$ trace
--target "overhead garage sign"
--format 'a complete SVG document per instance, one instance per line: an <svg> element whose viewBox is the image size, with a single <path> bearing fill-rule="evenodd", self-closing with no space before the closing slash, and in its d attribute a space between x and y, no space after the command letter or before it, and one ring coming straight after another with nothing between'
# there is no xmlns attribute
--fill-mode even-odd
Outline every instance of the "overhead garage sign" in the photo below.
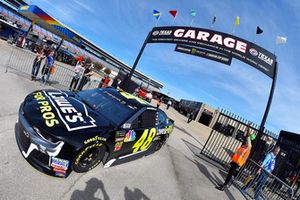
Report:
<svg viewBox="0 0 300 200"><path fill-rule="evenodd" d="M250 65L272 78L273 78L274 74L274 67L276 59L275 55L261 47L255 44L235 36L220 32L206 29L191 27L183 27L173 26L171 27L157 27L153 28L151 33L148 38L147 43L171 43L180 44L209 49L224 55L228 57L233 57L238 59Z"/></svg>
<svg viewBox="0 0 300 200"><path fill-rule="evenodd" d="M232 57L230 57L224 54L217 53L213 51L205 50L205 49L188 46L184 45L176 45L175 50L175 51L183 53L188 54L205 58L218 62L229 65L231 64Z"/></svg>

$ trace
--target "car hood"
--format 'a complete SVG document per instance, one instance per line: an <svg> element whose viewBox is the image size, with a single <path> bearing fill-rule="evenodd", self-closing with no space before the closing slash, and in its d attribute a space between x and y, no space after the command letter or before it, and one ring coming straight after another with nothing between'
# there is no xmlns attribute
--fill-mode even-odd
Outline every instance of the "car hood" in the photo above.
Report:
<svg viewBox="0 0 300 200"><path fill-rule="evenodd" d="M78 99L73 93L69 92L65 92L57 90L39 90L41 91L36 91L28 95L25 100L23 106L24 115L32 125L52 135L60 137L73 135L83 133L101 132L112 128L110 121L105 118Z"/></svg>

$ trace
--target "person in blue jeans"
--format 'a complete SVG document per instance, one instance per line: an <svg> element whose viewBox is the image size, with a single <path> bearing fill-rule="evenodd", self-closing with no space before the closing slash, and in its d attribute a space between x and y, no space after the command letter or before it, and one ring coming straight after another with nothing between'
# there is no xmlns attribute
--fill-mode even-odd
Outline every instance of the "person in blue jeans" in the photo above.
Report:
<svg viewBox="0 0 300 200"><path fill-rule="evenodd" d="M45 83L48 83L49 81L50 74L51 68L53 64L54 61L53 56L53 51L50 51L47 56L47 62L45 67L43 71L42 81Z"/></svg>
<svg viewBox="0 0 300 200"><path fill-rule="evenodd" d="M44 49L42 47L40 50L39 48L35 59L34 58L34 62L32 68L31 76L31 80L35 80L38 74L40 66L42 61L45 57Z"/></svg>
<svg viewBox="0 0 300 200"><path fill-rule="evenodd" d="M258 170L256 178L253 179L248 186L246 186L243 190L244 193L248 188L252 187L255 182L256 182L257 186L256 184L254 199L259 200L262 189L266 182L269 175L274 169L276 161L276 157L278 154L280 150L280 147L278 146L274 148L274 151L267 154L260 167Z"/></svg>

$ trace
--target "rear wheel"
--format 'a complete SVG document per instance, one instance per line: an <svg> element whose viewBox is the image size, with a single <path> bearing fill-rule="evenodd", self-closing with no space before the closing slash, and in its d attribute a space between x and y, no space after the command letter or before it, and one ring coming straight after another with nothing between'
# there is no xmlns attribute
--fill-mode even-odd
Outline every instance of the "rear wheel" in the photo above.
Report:
<svg viewBox="0 0 300 200"><path fill-rule="evenodd" d="M100 143L96 143L85 146L82 150L79 151L72 163L72 169L76 172L81 173L86 172L94 168L98 165L99 165L104 155L105 151L105 147Z"/></svg>

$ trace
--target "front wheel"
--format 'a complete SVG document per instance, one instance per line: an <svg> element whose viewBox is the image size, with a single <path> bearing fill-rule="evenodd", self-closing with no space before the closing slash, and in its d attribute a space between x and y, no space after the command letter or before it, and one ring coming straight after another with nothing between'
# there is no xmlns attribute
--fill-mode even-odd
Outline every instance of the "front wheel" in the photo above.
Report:
<svg viewBox="0 0 300 200"><path fill-rule="evenodd" d="M86 172L94 168L98 165L99 165L104 155L105 151L105 147L100 143L95 143L86 146L82 148L76 156L72 163L72 168L75 172L82 173Z"/></svg>
<svg viewBox="0 0 300 200"><path fill-rule="evenodd" d="M157 151L161 149L161 148L164 144L162 141L158 140L157 140L153 142L153 146L155 151Z"/></svg>

